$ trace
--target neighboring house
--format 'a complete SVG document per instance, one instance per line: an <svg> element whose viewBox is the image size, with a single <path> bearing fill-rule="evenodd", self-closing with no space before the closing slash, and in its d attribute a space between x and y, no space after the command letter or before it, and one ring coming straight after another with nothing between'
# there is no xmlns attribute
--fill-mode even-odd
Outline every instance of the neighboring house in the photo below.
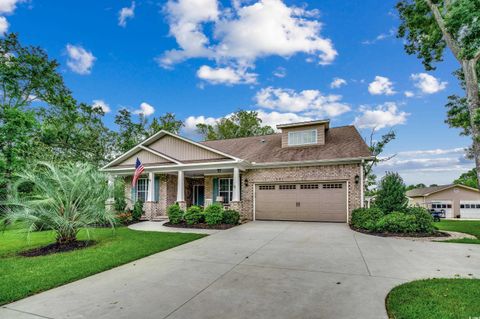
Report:
<svg viewBox="0 0 480 319"><path fill-rule="evenodd" d="M431 187L419 188L408 191L406 194L409 199L409 204L421 206L429 209L440 210L444 210L447 218L480 219L480 190L459 184L448 184L450 185L433 186Z"/></svg>
<svg viewBox="0 0 480 319"><path fill-rule="evenodd" d="M210 141L199 143L165 131L157 133L105 166L102 170L114 176L126 176L126 194L130 205L137 199L144 201L145 219L155 219L165 216L167 207L176 202L183 208L193 205L205 206L218 201L226 206L239 211L245 219L320 221L346 222L352 210L361 206L363 202L363 182L362 161L371 160L371 153L354 126L329 128L329 119L276 126L282 132L270 135ZM132 190L130 183L137 156L145 167L145 174Z"/></svg>

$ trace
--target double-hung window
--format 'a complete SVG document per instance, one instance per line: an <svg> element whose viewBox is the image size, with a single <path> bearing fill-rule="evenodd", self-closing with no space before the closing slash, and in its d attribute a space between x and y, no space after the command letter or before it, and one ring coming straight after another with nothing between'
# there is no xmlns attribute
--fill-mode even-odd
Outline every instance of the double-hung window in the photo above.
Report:
<svg viewBox="0 0 480 319"><path fill-rule="evenodd" d="M290 132L288 134L288 146L293 146L315 144L317 143L317 132L316 128L311 130L296 131Z"/></svg>
<svg viewBox="0 0 480 319"><path fill-rule="evenodd" d="M146 202L148 197L149 183L149 182L148 178L140 178L137 180L136 189L136 200L141 200L142 202Z"/></svg>
<svg viewBox="0 0 480 319"><path fill-rule="evenodd" d="M220 178L219 181L219 196L223 197L223 201L224 203L228 203L232 200L233 190L233 178Z"/></svg>

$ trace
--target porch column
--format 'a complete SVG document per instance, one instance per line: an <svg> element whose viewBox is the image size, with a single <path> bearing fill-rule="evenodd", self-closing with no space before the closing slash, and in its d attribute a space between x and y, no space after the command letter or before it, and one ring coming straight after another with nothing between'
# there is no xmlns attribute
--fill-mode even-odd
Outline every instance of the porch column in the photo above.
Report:
<svg viewBox="0 0 480 319"><path fill-rule="evenodd" d="M109 174L107 175L108 183L108 194L109 194L105 204L106 204L106 209L109 210L114 210L114 201L115 203L114 196L114 184L115 176L111 174Z"/></svg>
<svg viewBox="0 0 480 319"><path fill-rule="evenodd" d="M149 202L153 202L155 198L154 192L155 192L154 178L154 174L153 172L149 172L148 177L149 175L148 181L149 179L148 186L149 187L148 190L147 201Z"/></svg>
<svg viewBox="0 0 480 319"><path fill-rule="evenodd" d="M186 209L186 205L184 191L185 191L184 182L184 172L182 171L178 171L177 176L177 202L182 210L184 210Z"/></svg>
<svg viewBox="0 0 480 319"><path fill-rule="evenodd" d="M235 167L233 170L233 189L232 200L233 202L237 202L240 201L240 173L239 168Z"/></svg>

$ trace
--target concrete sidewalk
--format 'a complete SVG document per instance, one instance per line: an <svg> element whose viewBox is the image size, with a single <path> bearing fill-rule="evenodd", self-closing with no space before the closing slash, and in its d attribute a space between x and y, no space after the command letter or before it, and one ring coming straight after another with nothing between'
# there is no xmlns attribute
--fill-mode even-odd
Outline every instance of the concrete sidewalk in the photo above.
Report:
<svg viewBox="0 0 480 319"><path fill-rule="evenodd" d="M452 277L456 275L480 278L480 245L422 242L376 237L353 232L344 224L281 222L257 222L242 225L172 249L5 306L0 312L0 318L264 318L386 318L384 299L390 289L403 282L426 277Z"/></svg>

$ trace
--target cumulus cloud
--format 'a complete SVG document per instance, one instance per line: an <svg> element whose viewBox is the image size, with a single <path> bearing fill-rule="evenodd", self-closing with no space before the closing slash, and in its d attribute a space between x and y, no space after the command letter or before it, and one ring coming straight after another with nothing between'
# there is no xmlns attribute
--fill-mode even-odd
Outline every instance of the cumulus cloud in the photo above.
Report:
<svg viewBox="0 0 480 319"><path fill-rule="evenodd" d="M376 76L374 80L374 81L369 84L368 91L373 95L392 95L396 93L394 90L393 85L389 78L380 76Z"/></svg>
<svg viewBox="0 0 480 319"><path fill-rule="evenodd" d="M418 74L413 74L412 73L411 78L414 82L414 86L419 89L422 93L428 94L432 94L436 93L445 89L448 83L443 81L441 81L433 76L426 73L416 73Z"/></svg>
<svg viewBox="0 0 480 319"><path fill-rule="evenodd" d="M407 118L410 114L399 110L396 104L392 102L388 102L374 108L370 108L366 106L361 106L359 109L362 115L355 117L354 123L357 127L362 128L373 128L380 129L406 123Z"/></svg>
<svg viewBox="0 0 480 319"><path fill-rule="evenodd" d="M205 58L214 59L218 64L231 63L244 67L253 66L257 58L274 55L288 57L298 53L303 53L316 57L319 64L329 64L334 60L337 54L330 39L322 37L320 33L322 24L316 19L317 11L296 7L289 7L281 0L261 0L257 2L244 4L244 1L234 1L233 7L220 10L218 0L169 0L164 8L170 28L170 35L175 38L179 48L167 51L161 56L156 59L162 67L171 67L175 64L190 58ZM212 29L212 36L207 35L204 31L206 26Z"/></svg>
<svg viewBox="0 0 480 319"><path fill-rule="evenodd" d="M18 4L25 1L26 0L1 0L0 3L0 14L10 14L14 12Z"/></svg>
<svg viewBox="0 0 480 319"><path fill-rule="evenodd" d="M330 84L330 87L333 88L340 88L342 86L347 84L347 81L344 79L336 77L337 78L334 78Z"/></svg>
<svg viewBox="0 0 480 319"><path fill-rule="evenodd" d="M131 19L134 17L135 3L133 0L130 7L124 7L119 11L118 16L118 25L122 27L126 27L128 18L129 19Z"/></svg>
<svg viewBox="0 0 480 319"><path fill-rule="evenodd" d="M187 134L191 134L195 132L197 128L196 125L199 124L203 124L214 125L219 119L220 118L208 117L202 115L200 116L190 116L185 119L184 124L185 124L183 130L187 132Z"/></svg>
<svg viewBox="0 0 480 319"><path fill-rule="evenodd" d="M290 89L267 87L257 92L255 96L256 104L261 107L271 109L288 112L304 112L304 115L313 116L325 116L334 117L342 114L350 110L350 106L342 102L341 103L342 96L338 95L323 95L319 90L305 90L298 92Z"/></svg>
<svg viewBox="0 0 480 319"><path fill-rule="evenodd" d="M198 69L197 73L197 77L208 82L212 84L225 84L229 85L236 84L251 84L256 83L257 74L248 72L244 69L239 68L235 69L231 67L223 67L213 68L207 65L203 65Z"/></svg>
<svg viewBox="0 0 480 319"><path fill-rule="evenodd" d="M68 43L66 47L68 58L67 65L73 72L84 75L86 74L90 74L94 63L96 59L92 52L88 51L81 46L77 46L69 44Z"/></svg>
<svg viewBox="0 0 480 319"><path fill-rule="evenodd" d="M9 23L5 17L1 16L0 17L0 35L5 33L7 32L9 27Z"/></svg>
<svg viewBox="0 0 480 319"><path fill-rule="evenodd" d="M97 108L101 109L104 113L108 113L111 112L111 108L110 107L104 100L98 99L92 101L92 106L93 108Z"/></svg>
<svg viewBox="0 0 480 319"><path fill-rule="evenodd" d="M155 108L151 105L145 102L142 102L140 105L139 109L134 111L133 113L136 114L141 114L145 116L149 116L153 114L155 112Z"/></svg>

